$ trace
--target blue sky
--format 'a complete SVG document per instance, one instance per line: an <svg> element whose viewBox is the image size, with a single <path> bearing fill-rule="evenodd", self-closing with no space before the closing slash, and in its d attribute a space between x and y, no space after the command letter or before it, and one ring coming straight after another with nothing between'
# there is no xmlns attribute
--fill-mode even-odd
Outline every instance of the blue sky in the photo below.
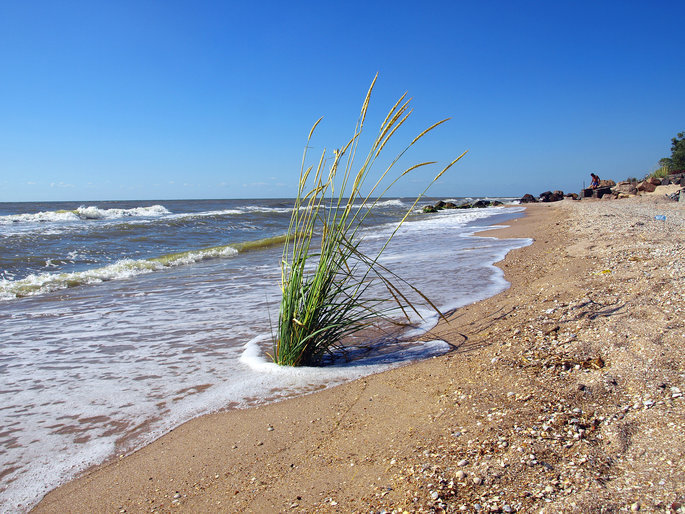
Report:
<svg viewBox="0 0 685 514"><path fill-rule="evenodd" d="M366 89L377 72L379 76L372 101L367 132L372 133L396 98L406 91L413 99L413 117L398 133L389 156L433 122L446 117L453 118L414 148L402 165L431 159L446 163L466 149L470 153L431 189L432 196L519 195L553 189L577 192L592 172L617 180L653 172L659 158L670 155L670 138L685 128L685 71L681 56L685 1L605 2L454 1L240 2L221 1L14 2L0 0L0 201L287 197L295 193L302 152L310 126L321 116L325 117L312 143L312 152L340 147L351 136ZM433 169L400 181L394 194L410 196L421 192Z"/></svg>

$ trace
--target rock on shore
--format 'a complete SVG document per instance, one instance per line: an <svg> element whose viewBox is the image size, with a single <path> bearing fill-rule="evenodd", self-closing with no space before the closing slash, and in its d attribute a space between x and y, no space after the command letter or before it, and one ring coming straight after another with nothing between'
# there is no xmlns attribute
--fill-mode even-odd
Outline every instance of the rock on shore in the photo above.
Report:
<svg viewBox="0 0 685 514"><path fill-rule="evenodd" d="M459 204L452 202L439 201L432 205L427 205L422 208L422 213L435 213L442 210L459 209L482 208L504 205L501 201L495 200L478 200L472 203L466 202Z"/></svg>

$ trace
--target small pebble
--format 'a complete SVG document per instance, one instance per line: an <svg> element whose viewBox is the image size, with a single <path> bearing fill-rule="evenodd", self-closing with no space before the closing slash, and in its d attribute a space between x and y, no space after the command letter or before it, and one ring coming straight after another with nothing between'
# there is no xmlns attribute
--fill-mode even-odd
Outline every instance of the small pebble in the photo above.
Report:
<svg viewBox="0 0 685 514"><path fill-rule="evenodd" d="M466 477L466 473L462 470L458 470L460 471L457 471L456 476L458 479L462 480Z"/></svg>
<svg viewBox="0 0 685 514"><path fill-rule="evenodd" d="M637 502L636 502L631 505L631 511L636 512L640 510L640 504Z"/></svg>
<svg viewBox="0 0 685 514"><path fill-rule="evenodd" d="M466 466L468 464L468 460L464 459L462 459L456 464L460 467Z"/></svg>
<svg viewBox="0 0 685 514"><path fill-rule="evenodd" d="M482 481L483 480L479 477L474 477L473 480L474 485L481 485Z"/></svg>

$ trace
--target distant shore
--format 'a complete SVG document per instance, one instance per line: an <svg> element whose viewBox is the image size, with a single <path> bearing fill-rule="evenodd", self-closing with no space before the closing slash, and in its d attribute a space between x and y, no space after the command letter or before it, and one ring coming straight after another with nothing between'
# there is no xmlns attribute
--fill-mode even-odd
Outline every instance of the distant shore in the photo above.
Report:
<svg viewBox="0 0 685 514"><path fill-rule="evenodd" d="M651 510L677 508L685 499L685 397L685 322L685 264L685 206L653 196L611 201L573 200L527 206L526 216L511 221L509 228L479 233L483 236L535 238L534 245L510 252L500 265L512 287L493 297L458 310L425 337L444 339L458 348L450 354L372 376L306 396L251 409L208 415L191 421L131 455L101 466L52 492L35 508L35 512L149 512L154 511L225 512L430 510L551 511L592 511L598 508Z"/></svg>

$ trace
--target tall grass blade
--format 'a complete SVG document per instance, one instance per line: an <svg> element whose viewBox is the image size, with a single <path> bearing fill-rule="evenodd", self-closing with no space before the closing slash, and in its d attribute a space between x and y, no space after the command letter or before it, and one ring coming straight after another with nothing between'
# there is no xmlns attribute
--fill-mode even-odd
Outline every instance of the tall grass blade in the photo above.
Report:
<svg viewBox="0 0 685 514"><path fill-rule="evenodd" d="M420 311L409 295L409 291L442 316L439 310L425 295L379 262L381 256L396 233L431 185L459 160L465 153L443 168L417 198L380 249L368 256L361 250L361 229L364 222L382 198L399 179L415 170L435 163L431 161L410 166L385 185L387 177L404 153L424 136L447 120L439 121L423 131L396 156L373 184L368 193L361 193L379 155L412 113L405 92L387 114L361 165L356 169L355 158L368 113L372 92L377 79L376 74L368 90L352 137L339 149L334 150L331 164L324 149L316 167L306 165L309 144L322 118L316 121L309 133L303 156L297 193L281 260L281 300L278 323L273 344L273 359L278 364L295 366L320 364L324 356L342 348L346 338L384 319L399 323L395 316L399 312L408 322L412 314L420 317ZM376 283L385 288L385 294L379 294ZM379 188L382 194L372 197Z"/></svg>

